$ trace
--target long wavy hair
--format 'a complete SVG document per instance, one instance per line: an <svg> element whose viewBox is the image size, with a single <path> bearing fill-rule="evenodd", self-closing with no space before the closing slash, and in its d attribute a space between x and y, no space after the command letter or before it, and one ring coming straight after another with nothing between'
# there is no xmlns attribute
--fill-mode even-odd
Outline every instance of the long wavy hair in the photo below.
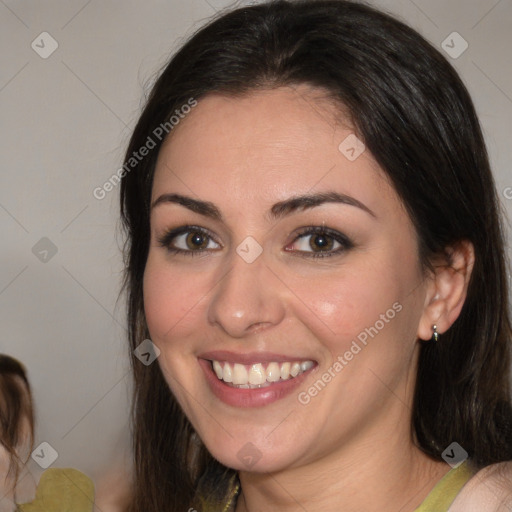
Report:
<svg viewBox="0 0 512 512"><path fill-rule="evenodd" d="M340 119L348 113L357 133L390 180L406 208L418 234L421 262L427 269L435 254L448 257L447 248L465 239L473 244L476 258L465 303L458 319L438 342L421 345L413 408L411 430L421 450L438 461L447 445L457 440L479 467L512 458L512 412L510 388L510 324L506 264L500 208L481 129L467 89L444 56L415 31L394 18L366 5L344 0L273 1L222 13L194 34L170 60L153 87L132 136L125 157L130 164L121 181L121 217L126 234L125 257L125 289L127 294L129 339L134 381L132 420L135 475L131 512L182 512L191 507L204 510L201 499L208 495L209 502L222 503L236 474L213 459L198 439L167 385L158 364L144 366L132 352L149 334L144 313L142 285L150 238L149 206L155 165L162 141L155 134L184 105L216 91L236 98L257 89L270 89L288 85L307 84L324 89L339 107ZM148 144L149 136L156 147L136 163L130 160L139 149Z"/></svg>

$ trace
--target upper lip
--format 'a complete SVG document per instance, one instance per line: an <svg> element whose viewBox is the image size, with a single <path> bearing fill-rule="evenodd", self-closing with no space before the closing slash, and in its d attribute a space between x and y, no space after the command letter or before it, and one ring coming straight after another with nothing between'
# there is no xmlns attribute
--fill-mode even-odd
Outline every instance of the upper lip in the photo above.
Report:
<svg viewBox="0 0 512 512"><path fill-rule="evenodd" d="M241 353L222 350L218 350L214 351L210 351L200 354L198 357L205 360L243 364L248 365L260 363L281 362L289 362L314 360L307 357L302 357L272 353L270 352L253 352Z"/></svg>

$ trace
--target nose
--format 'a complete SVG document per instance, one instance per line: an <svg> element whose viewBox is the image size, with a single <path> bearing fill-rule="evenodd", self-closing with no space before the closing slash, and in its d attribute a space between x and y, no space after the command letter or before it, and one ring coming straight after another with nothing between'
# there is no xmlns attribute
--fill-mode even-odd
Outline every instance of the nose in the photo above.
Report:
<svg viewBox="0 0 512 512"><path fill-rule="evenodd" d="M286 309L283 285L266 264L262 255L255 262L247 263L238 254L234 254L230 268L213 292L208 309L208 320L210 324L219 327L228 335L233 338L242 338L248 334L278 325L284 319Z"/></svg>

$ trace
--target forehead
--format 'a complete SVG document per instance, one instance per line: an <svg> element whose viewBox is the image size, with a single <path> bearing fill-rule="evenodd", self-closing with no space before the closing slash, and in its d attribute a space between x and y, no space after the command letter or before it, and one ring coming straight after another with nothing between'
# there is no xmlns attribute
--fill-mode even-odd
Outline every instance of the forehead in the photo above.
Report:
<svg viewBox="0 0 512 512"><path fill-rule="evenodd" d="M367 150L355 159L347 157L347 147L360 143L342 108L334 104L323 91L306 86L254 91L243 96L231 97L215 94L205 96L168 137L160 151L153 186L153 199L160 193L174 192L191 194L216 202L224 199L233 201L237 197L252 198L266 202L284 200L291 196L332 189L358 195L361 200L371 203L375 201L374 195L398 201L385 175Z"/></svg>

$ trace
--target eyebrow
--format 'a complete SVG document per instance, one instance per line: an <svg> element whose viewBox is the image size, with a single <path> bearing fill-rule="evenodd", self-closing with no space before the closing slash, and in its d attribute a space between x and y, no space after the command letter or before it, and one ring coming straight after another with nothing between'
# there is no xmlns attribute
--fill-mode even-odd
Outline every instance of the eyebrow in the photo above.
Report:
<svg viewBox="0 0 512 512"><path fill-rule="evenodd" d="M326 203L335 203L349 205L360 209L373 217L377 217L373 211L360 201L350 196L331 191L327 192L297 196L274 204L267 215L270 220L277 220L297 211L301 211L319 206ZM179 204L196 213L220 221L223 219L221 212L212 202L199 200L179 194L162 194L152 203L151 208L152 209L159 205L169 203Z"/></svg>
<svg viewBox="0 0 512 512"><path fill-rule="evenodd" d="M304 195L295 197L279 202L272 206L269 217L274 221L296 211L309 209L327 203L339 203L359 208L374 217L376 217L373 211L360 201L350 196L331 191L309 195Z"/></svg>
<svg viewBox="0 0 512 512"><path fill-rule="evenodd" d="M198 214L217 220L222 220L222 215L220 211L212 202L199 200L194 199L190 197L178 194L162 194L152 203L151 208L152 209L159 205L167 203L173 203L181 205Z"/></svg>

